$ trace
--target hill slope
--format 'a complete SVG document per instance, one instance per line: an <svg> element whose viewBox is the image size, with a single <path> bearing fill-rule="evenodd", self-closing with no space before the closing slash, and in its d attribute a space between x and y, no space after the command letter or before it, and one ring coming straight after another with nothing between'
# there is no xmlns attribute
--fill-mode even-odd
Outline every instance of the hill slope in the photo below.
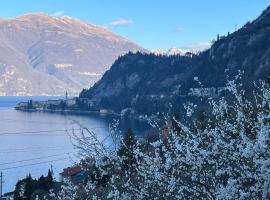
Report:
<svg viewBox="0 0 270 200"><path fill-rule="evenodd" d="M94 103L96 109L105 108L120 112L128 108L140 114L152 114L159 111L169 111L171 103L177 109L178 105L184 102L188 99L198 96L219 95L226 82L226 75L232 76L238 74L239 70L243 70L245 73L243 77L244 82L248 87L252 81L267 77L270 71L270 7L263 12L261 16L252 22L247 24L236 32L218 38L211 48L197 55L175 56L157 56L152 54L148 55L139 53L135 54L130 53L118 59L106 73L101 80L88 90L83 90L80 96L88 98ZM200 81L204 89L200 89L197 79ZM200 90L196 94L196 88Z"/></svg>
<svg viewBox="0 0 270 200"><path fill-rule="evenodd" d="M66 16L58 18L53 18L44 14L30 14L11 19L0 19L0 95L62 95L66 89L72 94L78 94L81 89L87 85L91 85L98 80L119 55L132 51L144 51L144 49L135 44L100 27L88 24Z"/></svg>

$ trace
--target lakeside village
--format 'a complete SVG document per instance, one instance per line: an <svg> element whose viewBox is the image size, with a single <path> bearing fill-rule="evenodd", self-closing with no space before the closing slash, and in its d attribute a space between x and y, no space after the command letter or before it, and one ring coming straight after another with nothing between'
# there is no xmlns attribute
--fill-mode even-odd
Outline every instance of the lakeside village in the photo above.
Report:
<svg viewBox="0 0 270 200"><path fill-rule="evenodd" d="M63 99L58 99L42 101L36 101L30 100L27 102L19 102L15 107L16 110L31 112L38 112L36 111L43 112L61 113L72 114L88 114L92 113L109 114L117 114L112 111L110 111L106 109L97 109L95 104L94 102L87 98L76 97L72 97L72 98L68 97L68 93L66 91L65 98ZM81 106L85 106L90 109L84 110L86 109L81 109Z"/></svg>
<svg viewBox="0 0 270 200"><path fill-rule="evenodd" d="M114 111L102 108L99 108L95 102L88 98L76 97L69 98L66 91L64 99L51 100L43 101L35 101L31 100L27 102L19 102L15 107L16 110L32 112L38 111L43 112L61 113L68 114L90 114L92 113L109 114L117 116L121 116L125 114L125 110L121 111L121 113L115 113ZM202 88L190 88L188 92L183 95L179 95L182 97L218 97L222 94L224 94L227 89L226 87L219 87L215 88L215 87L206 88L200 87ZM160 98L164 98L164 95L151 95L145 97L151 99Z"/></svg>

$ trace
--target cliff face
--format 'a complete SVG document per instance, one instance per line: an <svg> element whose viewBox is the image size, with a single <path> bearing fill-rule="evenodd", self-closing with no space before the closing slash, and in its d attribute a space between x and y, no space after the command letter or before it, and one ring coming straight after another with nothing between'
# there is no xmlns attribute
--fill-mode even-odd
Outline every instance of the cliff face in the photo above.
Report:
<svg viewBox="0 0 270 200"><path fill-rule="evenodd" d="M87 85L91 85L96 82L114 61L119 56L131 51L145 51L144 49L135 44L100 27L82 22L67 16L61 17L56 19L44 14L31 14L11 19L0 19L0 95L62 95L66 89L72 94L77 94Z"/></svg>
<svg viewBox="0 0 270 200"><path fill-rule="evenodd" d="M130 108L141 114L152 114L161 111L168 111L172 106L176 106L195 96L196 92L202 95L213 94L217 94L226 84L227 76L233 77L239 73L239 70L244 71L243 80L247 87L255 80L266 78L270 71L270 7L262 15L252 22L247 23L244 27L233 33L225 36L218 37L211 48L197 55L193 55L187 54L184 56L177 55L173 56L158 56L151 54L128 54L118 59L112 66L110 70L105 73L101 80L88 90L83 90L80 97L86 97L96 104L96 108L105 108L120 112L128 108ZM194 88L200 87L206 88L198 92ZM197 83L199 79L201 84Z"/></svg>

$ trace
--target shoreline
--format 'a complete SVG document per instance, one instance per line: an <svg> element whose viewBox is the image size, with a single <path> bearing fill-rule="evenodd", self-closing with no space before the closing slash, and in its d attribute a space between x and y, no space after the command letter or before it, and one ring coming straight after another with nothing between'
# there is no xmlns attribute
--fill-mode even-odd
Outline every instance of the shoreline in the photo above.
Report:
<svg viewBox="0 0 270 200"><path fill-rule="evenodd" d="M69 114L78 114L82 115L93 114L100 114L100 112L98 111L90 111L74 110L59 110L43 109L42 110L36 109L26 109L15 107L12 109L24 112L39 112L52 113Z"/></svg>
<svg viewBox="0 0 270 200"><path fill-rule="evenodd" d="M28 109L17 107L13 107L14 110L25 112L31 112L48 113L56 114L73 115L82 115L82 116L94 114L102 116L113 116L123 118L127 118L129 119L147 122L147 119L141 115L134 115L133 117L129 116L122 116L121 114L110 111L105 113L103 113L99 111L93 111L75 110L67 110L69 109L64 110L60 110L42 109Z"/></svg>

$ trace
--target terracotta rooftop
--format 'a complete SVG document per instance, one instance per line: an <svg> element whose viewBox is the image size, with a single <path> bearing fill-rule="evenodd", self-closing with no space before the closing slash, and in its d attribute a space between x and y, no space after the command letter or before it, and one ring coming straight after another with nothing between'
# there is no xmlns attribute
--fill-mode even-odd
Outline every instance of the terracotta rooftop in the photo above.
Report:
<svg viewBox="0 0 270 200"><path fill-rule="evenodd" d="M64 169L62 173L60 173L60 175L65 176L72 176L82 171L82 169L78 164L77 166L69 167Z"/></svg>

